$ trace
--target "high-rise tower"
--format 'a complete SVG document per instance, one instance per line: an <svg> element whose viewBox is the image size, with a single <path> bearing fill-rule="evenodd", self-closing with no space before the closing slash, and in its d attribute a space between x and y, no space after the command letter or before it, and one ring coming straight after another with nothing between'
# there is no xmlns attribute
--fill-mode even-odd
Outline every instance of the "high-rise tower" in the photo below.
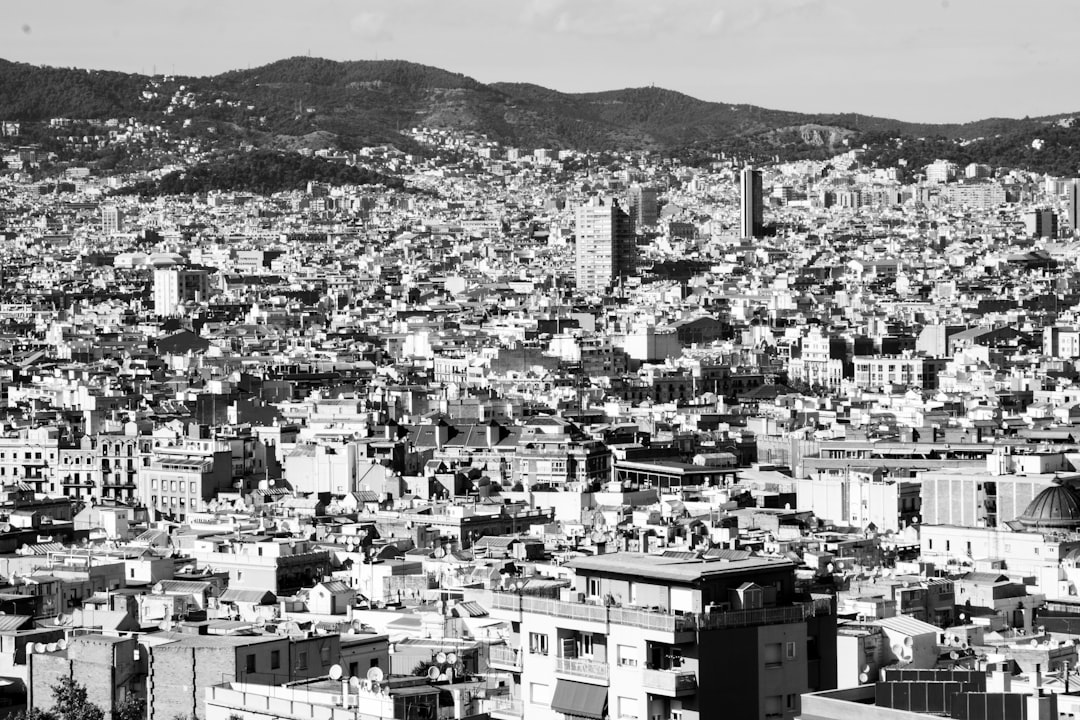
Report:
<svg viewBox="0 0 1080 720"><path fill-rule="evenodd" d="M636 245L634 227L631 217L613 200L606 203L597 197L591 202L576 208L576 273L577 289L583 293L602 292L633 273L636 265Z"/></svg>
<svg viewBox="0 0 1080 720"><path fill-rule="evenodd" d="M1074 236L1080 234L1080 179L1073 179L1068 186L1068 217L1070 225L1070 230Z"/></svg>
<svg viewBox="0 0 1080 720"><path fill-rule="evenodd" d="M654 226L657 221L658 212L657 191L652 186L634 185L628 191L628 212L635 222L636 229Z"/></svg>
<svg viewBox="0 0 1080 720"><path fill-rule="evenodd" d="M741 237L754 238L762 236L763 218L762 180L760 171L754 169L748 166L741 171L740 179L741 197Z"/></svg>

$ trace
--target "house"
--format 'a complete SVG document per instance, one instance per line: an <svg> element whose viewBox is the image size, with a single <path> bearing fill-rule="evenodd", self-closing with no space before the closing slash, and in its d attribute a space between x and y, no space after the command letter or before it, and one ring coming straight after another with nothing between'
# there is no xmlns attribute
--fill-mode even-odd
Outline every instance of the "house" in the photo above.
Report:
<svg viewBox="0 0 1080 720"><path fill-rule="evenodd" d="M308 612L327 615L344 614L355 601L356 591L341 581L324 581L316 584L308 593Z"/></svg>

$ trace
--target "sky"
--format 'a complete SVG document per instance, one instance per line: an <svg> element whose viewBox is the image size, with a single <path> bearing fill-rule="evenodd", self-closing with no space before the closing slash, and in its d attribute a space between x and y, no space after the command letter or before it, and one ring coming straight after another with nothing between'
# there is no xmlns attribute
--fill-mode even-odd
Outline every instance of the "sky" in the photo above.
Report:
<svg viewBox="0 0 1080 720"><path fill-rule="evenodd" d="M570 93L655 85L707 100L806 112L849 112L923 122L962 122L991 117L1023 117L1080 111L1080 100L1071 96L1067 71L1080 65L1080 45L1074 38L1080 23L1080 1L1060 0L287 0L3 0L0 16L0 59L46 65L199 76L256 66L299 54L341 60L402 59L463 73L483 82L528 82Z"/></svg>

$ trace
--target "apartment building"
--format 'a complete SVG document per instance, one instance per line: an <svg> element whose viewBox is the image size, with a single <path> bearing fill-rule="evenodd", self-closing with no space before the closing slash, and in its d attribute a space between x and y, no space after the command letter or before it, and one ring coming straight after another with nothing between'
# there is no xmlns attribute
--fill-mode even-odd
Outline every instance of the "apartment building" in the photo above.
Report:
<svg viewBox="0 0 1080 720"><path fill-rule="evenodd" d="M139 468L138 475L139 495L149 506L165 516L183 520L188 513L197 511L200 502L213 499L218 492L232 490L232 456L229 444L209 439L187 439L177 446L155 448L149 466Z"/></svg>
<svg viewBox="0 0 1080 720"><path fill-rule="evenodd" d="M557 598L505 592L494 593L492 616L511 622L511 646L491 655L492 668L510 672L513 681L509 694L491 701L491 717L507 720L561 720L565 717L703 720L707 718L793 718L798 714L800 693L836 686L836 623L831 600L796 596L794 566L788 559L758 557L731 561L631 553L614 553L573 560L574 580Z"/></svg>

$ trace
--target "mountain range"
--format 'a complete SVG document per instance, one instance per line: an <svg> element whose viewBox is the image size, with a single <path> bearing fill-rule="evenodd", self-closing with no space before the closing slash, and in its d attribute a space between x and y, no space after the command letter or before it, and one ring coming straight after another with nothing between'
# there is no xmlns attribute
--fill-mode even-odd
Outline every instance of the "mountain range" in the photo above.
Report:
<svg viewBox="0 0 1080 720"><path fill-rule="evenodd" d="M645 87L590 93L565 93L535 85L511 82L484 84L464 75L429 66L395 60L341 62L309 57L293 57L255 68L202 77L170 77L39 66L0 60L0 120L42 121L53 117L87 118L134 117L157 123L213 124L217 132L260 147L285 148L312 144L348 149L381 143L412 147L401 131L414 126L471 130L508 145L530 148L725 152L741 158L762 160L824 157L864 144L872 158L884 163L902 161L917 166L936 157L1065 174L1080 173L1080 130L1071 114L1039 118L981 120L963 124L924 124L848 113L811 114L700 100L668 89Z"/></svg>

